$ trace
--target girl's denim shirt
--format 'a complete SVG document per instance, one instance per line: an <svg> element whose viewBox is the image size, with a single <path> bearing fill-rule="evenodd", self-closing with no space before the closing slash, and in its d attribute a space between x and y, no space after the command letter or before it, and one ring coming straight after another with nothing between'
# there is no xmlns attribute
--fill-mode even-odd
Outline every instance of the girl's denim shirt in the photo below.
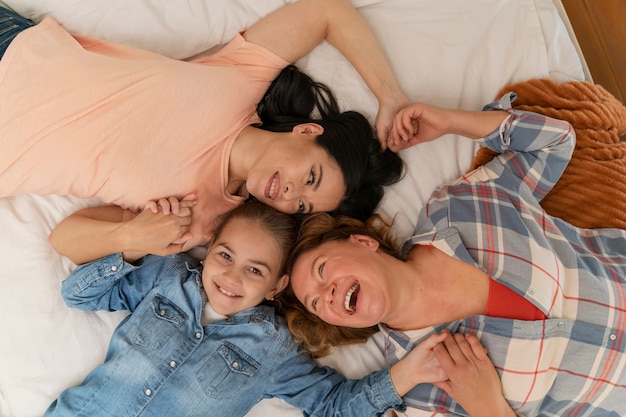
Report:
<svg viewBox="0 0 626 417"><path fill-rule="evenodd" d="M306 416L377 416L392 408L404 410L405 404L393 387L388 369L374 373L361 380L347 380L330 368L321 368L293 341L282 317L275 315L273 307L259 306L248 309L226 319L204 326L200 323L204 292L201 286L201 264L184 253L167 257L147 256L134 265L124 262L121 254L114 254L78 267L62 284L62 295L69 306L87 310L127 310L132 313L114 331L104 363L91 372L79 386L66 389L46 412L46 416L224 416L243 416L258 402L265 398L278 397L303 410Z"/></svg>

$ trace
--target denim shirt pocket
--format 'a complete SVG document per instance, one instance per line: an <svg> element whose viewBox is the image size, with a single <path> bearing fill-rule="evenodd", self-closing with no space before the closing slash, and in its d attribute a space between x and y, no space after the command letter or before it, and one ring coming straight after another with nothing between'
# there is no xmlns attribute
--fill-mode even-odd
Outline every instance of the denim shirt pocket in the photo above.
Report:
<svg viewBox="0 0 626 417"><path fill-rule="evenodd" d="M163 296L156 294L142 312L136 311L133 315L141 314L135 322L135 325L131 331L130 336L133 344L152 349L160 349L172 336L178 332L178 328L183 324L188 317L178 306Z"/></svg>
<svg viewBox="0 0 626 417"><path fill-rule="evenodd" d="M237 346L225 340L219 347L216 352L209 357L205 363L198 371L196 375L198 382L208 397L217 397L227 399L231 398L235 395L241 394L243 389L253 381L255 375L260 368L260 363L250 356Z"/></svg>

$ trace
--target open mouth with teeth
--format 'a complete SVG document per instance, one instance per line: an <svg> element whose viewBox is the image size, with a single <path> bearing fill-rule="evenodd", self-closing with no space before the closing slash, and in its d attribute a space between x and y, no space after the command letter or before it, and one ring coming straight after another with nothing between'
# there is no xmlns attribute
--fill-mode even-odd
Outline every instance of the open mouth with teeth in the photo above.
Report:
<svg viewBox="0 0 626 417"><path fill-rule="evenodd" d="M276 199L280 185L280 181L279 179L278 172L276 172L268 182L265 189L265 197L274 200Z"/></svg>
<svg viewBox="0 0 626 417"><path fill-rule="evenodd" d="M356 310L358 295L360 290L360 286L358 282L352 285L348 290L344 298L344 309L350 313L354 313Z"/></svg>
<svg viewBox="0 0 626 417"><path fill-rule="evenodd" d="M240 297L242 296L228 291L217 284L215 284L216 287L220 293L229 297Z"/></svg>

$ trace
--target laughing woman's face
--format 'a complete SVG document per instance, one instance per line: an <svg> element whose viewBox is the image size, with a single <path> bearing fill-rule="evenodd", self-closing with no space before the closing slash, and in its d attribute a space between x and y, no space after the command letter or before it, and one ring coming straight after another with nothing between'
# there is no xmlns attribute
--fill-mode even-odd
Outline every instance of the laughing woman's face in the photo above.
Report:
<svg viewBox="0 0 626 417"><path fill-rule="evenodd" d="M369 327L385 321L385 317L390 307L384 284L384 273L376 255L378 246L377 242L370 238L354 235L349 240L327 242L299 256L294 265L291 277L293 290L296 296L308 310L329 324L356 328Z"/></svg>

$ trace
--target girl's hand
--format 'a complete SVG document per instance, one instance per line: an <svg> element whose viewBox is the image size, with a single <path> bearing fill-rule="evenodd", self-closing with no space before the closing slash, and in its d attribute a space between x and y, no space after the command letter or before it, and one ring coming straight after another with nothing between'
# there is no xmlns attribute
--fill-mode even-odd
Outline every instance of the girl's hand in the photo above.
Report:
<svg viewBox="0 0 626 417"><path fill-rule="evenodd" d="M441 333L436 333L432 335L415 347L404 357L391 368L391 375L394 386L399 395L403 396L415 386L421 383L433 383L447 380L448 376L444 369L440 365L434 353L434 348L442 343L446 339L451 337L448 331L444 331Z"/></svg>
<svg viewBox="0 0 626 417"><path fill-rule="evenodd" d="M145 205L144 210L150 210L156 214L161 210L163 214L167 215L171 213L175 214L179 213L181 207L193 207L196 203L196 194L189 194L179 201L177 197L162 198L157 201L151 200Z"/></svg>
<svg viewBox="0 0 626 417"><path fill-rule="evenodd" d="M434 384L443 390L456 401L472 416L514 417L515 413L509 406L504 397L500 380L494 366L488 356L486 350L476 336L457 333L433 348L434 353L441 366L448 375L448 379Z"/></svg>
<svg viewBox="0 0 626 417"><path fill-rule="evenodd" d="M449 132L452 122L453 112L449 110L433 106L418 102L414 102L400 110L395 116L391 130L388 145L390 149L396 152L414 145L420 143L431 141Z"/></svg>

